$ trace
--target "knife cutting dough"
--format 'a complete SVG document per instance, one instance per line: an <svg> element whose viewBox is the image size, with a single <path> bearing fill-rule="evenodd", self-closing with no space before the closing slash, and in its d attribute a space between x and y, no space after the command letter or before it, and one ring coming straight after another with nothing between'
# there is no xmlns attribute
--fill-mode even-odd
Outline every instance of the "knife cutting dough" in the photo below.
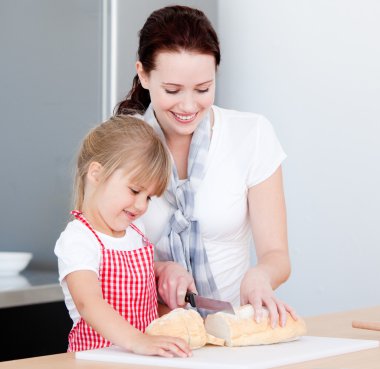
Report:
<svg viewBox="0 0 380 369"><path fill-rule="evenodd" d="M166 143L173 160L173 169L169 186L163 196L153 198L148 210L142 218L146 234L155 246L155 271L159 294L163 302L171 309L184 306L185 291L197 292L201 296L231 302L235 307L249 303L255 307L255 319L260 320L264 306L268 311L273 325L284 325L288 312L296 319L294 310L275 296L274 290L288 279L290 273L285 206L281 164L286 155L270 122L260 114L225 109L214 105L217 70L221 59L218 37L204 13L194 8L178 6L170 6L154 11L147 19L140 32L136 73L128 96L115 107L118 114L137 114L152 126ZM257 261L255 266L250 266L250 248L254 245Z"/></svg>
<svg viewBox="0 0 380 369"><path fill-rule="evenodd" d="M302 317L295 320L289 315L284 327L277 326L274 328L271 327L268 315L268 311L264 309L264 319L258 324L254 319L254 313L252 305L244 305L235 310L235 315L227 313L220 312L213 314L209 314L204 321L196 311L178 308L163 316L151 322L145 331L151 335L164 335L182 338L188 343L191 349L196 349L204 346L208 344L223 346L244 346L270 344L288 341L295 340L306 333L306 325Z"/></svg>

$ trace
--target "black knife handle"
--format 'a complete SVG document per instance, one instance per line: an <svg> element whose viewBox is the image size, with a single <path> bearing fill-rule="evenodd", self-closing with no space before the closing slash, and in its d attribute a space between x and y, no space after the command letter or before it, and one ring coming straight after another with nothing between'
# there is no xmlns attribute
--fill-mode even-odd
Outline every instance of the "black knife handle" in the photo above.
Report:
<svg viewBox="0 0 380 369"><path fill-rule="evenodd" d="M195 299L194 297L196 294L192 292L188 292L190 291L186 292L185 298L185 302L191 303L189 304L193 307L196 307Z"/></svg>

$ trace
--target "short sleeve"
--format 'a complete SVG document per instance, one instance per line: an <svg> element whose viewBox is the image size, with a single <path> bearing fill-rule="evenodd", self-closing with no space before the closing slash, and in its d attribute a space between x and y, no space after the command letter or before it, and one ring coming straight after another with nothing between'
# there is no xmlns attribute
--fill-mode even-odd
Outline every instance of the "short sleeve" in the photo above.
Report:
<svg viewBox="0 0 380 369"><path fill-rule="evenodd" d="M54 251L58 259L59 281L61 282L69 273L80 270L89 270L93 271L99 276L100 254L100 246L95 237L90 237L85 230L76 229L82 225L76 224L73 220L68 226L64 232L62 232L56 243Z"/></svg>
<svg viewBox="0 0 380 369"><path fill-rule="evenodd" d="M271 123L264 117L260 116L257 129L254 150L254 159L250 168L247 183L249 188L265 180L271 176L281 164L286 157L286 155L278 139Z"/></svg>

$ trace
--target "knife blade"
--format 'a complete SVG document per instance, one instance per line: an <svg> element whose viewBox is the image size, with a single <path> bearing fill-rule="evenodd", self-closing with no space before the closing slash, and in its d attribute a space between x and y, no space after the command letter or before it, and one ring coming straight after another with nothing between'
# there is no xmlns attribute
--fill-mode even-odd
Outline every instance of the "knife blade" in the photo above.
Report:
<svg viewBox="0 0 380 369"><path fill-rule="evenodd" d="M235 312L230 302L212 299L200 296L195 293L188 291L185 296L185 302L188 302L193 307L216 311L219 312L219 311L224 312L235 315Z"/></svg>

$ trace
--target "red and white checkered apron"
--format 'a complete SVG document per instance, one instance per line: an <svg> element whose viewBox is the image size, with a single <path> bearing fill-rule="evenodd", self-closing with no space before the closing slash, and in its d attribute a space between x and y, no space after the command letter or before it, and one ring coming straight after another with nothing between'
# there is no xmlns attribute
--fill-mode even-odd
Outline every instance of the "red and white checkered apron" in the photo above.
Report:
<svg viewBox="0 0 380 369"><path fill-rule="evenodd" d="M136 226L130 225L135 231L143 237L143 241L144 247L138 249L127 251L106 249L104 245L92 227L79 211L72 211L71 214L89 228L98 240L101 247L101 258L99 274L103 297L122 316L132 325L136 328L144 332L151 321L157 318L157 297L154 271L153 266L153 246ZM107 347L113 344L101 336L93 329L81 318L78 322L72 329L69 335L69 344L68 351L79 351Z"/></svg>

